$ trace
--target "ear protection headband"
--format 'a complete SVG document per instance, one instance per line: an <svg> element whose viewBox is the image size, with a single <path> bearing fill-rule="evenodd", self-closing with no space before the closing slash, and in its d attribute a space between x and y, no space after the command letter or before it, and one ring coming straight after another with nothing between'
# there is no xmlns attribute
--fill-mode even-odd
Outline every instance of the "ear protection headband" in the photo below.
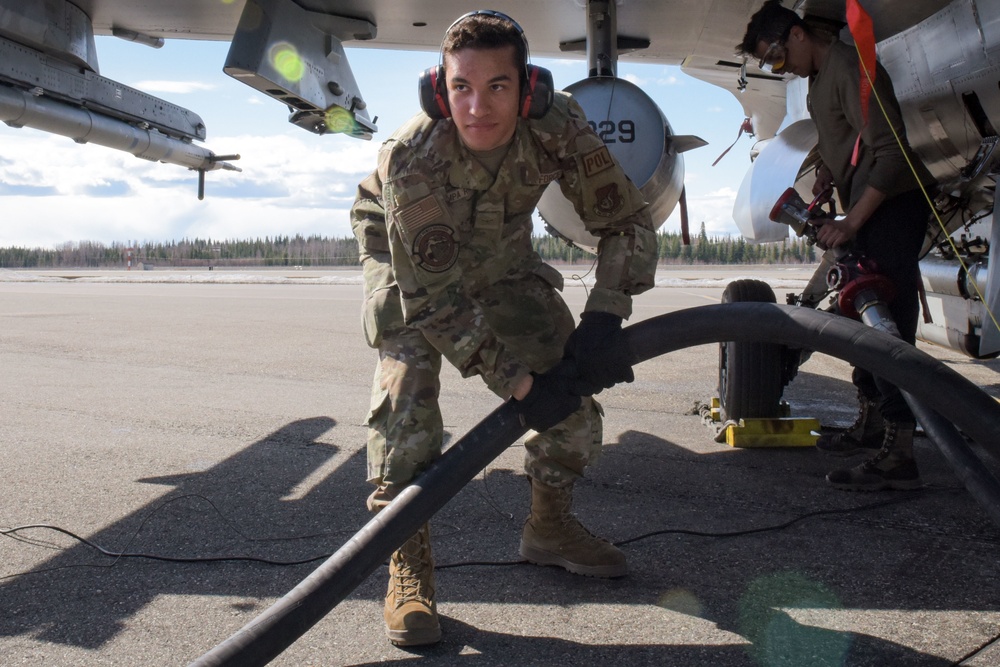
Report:
<svg viewBox="0 0 1000 667"><path fill-rule="evenodd" d="M486 15L495 17L510 23L518 33L523 42L525 58L525 69L519 104L519 114L521 118L536 119L543 117L551 107L554 95L554 88L551 71L528 63L528 45L525 34L517 22L505 14L492 10L477 10L461 16L449 26L445 33L446 37L457 24L470 17L478 15ZM451 117L445 81L445 71L442 63L421 73L418 83L418 90L421 107L425 113L433 119L438 120ZM443 62L443 52L440 59Z"/></svg>

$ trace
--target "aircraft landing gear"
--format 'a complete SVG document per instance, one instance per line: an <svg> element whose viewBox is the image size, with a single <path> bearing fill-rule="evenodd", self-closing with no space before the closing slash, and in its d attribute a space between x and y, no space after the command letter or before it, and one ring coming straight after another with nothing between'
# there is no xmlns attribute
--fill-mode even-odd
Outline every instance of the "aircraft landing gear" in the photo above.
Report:
<svg viewBox="0 0 1000 667"><path fill-rule="evenodd" d="M718 388L722 421L756 418L768 419L781 417L781 398L784 387L791 378L784 379L784 359L789 350L780 344L744 341L728 341L719 344L719 379ZM753 302L776 303L774 292L766 282L752 279L742 279L730 283L722 294L722 303Z"/></svg>

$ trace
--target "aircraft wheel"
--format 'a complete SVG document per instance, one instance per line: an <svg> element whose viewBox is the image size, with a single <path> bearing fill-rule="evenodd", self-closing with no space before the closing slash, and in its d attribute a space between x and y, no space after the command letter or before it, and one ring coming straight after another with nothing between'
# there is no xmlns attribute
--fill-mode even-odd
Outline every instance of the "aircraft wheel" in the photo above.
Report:
<svg viewBox="0 0 1000 667"><path fill-rule="evenodd" d="M718 388L723 420L738 420L742 418L780 418L780 401L785 383L783 377L785 353L784 346L772 343L727 341L720 343L719 370L719 383ZM722 303L751 302L777 303L774 292L766 282L750 279L741 279L728 284L722 296Z"/></svg>

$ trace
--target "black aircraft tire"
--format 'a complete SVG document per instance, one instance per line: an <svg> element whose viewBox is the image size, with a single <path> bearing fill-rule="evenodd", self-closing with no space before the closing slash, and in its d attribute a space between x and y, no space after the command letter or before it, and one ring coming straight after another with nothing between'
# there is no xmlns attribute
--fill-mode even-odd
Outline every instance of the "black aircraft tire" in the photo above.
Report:
<svg viewBox="0 0 1000 667"><path fill-rule="evenodd" d="M719 343L719 381L718 388L722 420L737 420L745 418L780 418L780 402L783 390L784 349L782 345L760 342L729 341ZM776 299L773 290L766 282L752 279L741 279L728 284L722 296L722 303L756 302L775 303Z"/></svg>

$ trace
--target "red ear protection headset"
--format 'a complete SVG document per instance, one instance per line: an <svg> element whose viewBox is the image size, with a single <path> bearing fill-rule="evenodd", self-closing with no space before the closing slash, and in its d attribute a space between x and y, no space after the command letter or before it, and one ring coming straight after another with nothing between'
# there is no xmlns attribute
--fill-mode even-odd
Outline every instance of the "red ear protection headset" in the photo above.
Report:
<svg viewBox="0 0 1000 667"><path fill-rule="evenodd" d="M515 28L523 41L525 58L525 74L520 96L519 113L521 118L537 119L543 117L551 107L554 95L554 87L550 70L527 63L528 45L525 34L517 22L505 14L492 10L477 10L461 16L449 26L445 33L446 36L458 23L472 16L481 15L493 16L508 22ZM451 117L445 81L444 65L440 64L423 71L419 77L418 86L420 103L424 112L433 119L438 120Z"/></svg>

